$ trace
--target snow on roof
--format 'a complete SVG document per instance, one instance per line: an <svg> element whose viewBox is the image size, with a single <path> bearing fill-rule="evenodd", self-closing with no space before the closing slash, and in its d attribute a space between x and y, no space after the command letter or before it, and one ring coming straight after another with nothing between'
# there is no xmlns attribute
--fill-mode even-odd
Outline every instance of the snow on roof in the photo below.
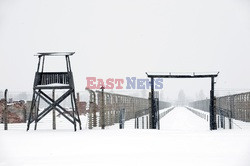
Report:
<svg viewBox="0 0 250 166"><path fill-rule="evenodd" d="M76 52L39 52L34 56L64 56L69 55L70 56L74 54Z"/></svg>
<svg viewBox="0 0 250 166"><path fill-rule="evenodd" d="M195 75L193 74L197 75L201 75L214 74L214 75L218 74L218 71L214 71L212 72L147 72L148 75Z"/></svg>
<svg viewBox="0 0 250 166"><path fill-rule="evenodd" d="M184 76L188 76L203 75L217 75L220 73L217 71L215 72L146 72L146 74L150 76L155 75L162 76L166 75L170 76L173 75Z"/></svg>

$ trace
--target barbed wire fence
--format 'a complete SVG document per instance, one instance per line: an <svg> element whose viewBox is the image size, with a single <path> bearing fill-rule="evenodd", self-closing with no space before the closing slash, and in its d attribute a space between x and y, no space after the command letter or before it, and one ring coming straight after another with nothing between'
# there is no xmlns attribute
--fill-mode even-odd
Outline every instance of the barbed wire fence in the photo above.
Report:
<svg viewBox="0 0 250 166"><path fill-rule="evenodd" d="M103 127L103 128L117 124L119 124L119 128L125 128L124 123L129 121L133 121L134 127L135 128L145 129L150 128L150 121L151 101L149 98L137 97L130 95L126 95L108 92L103 92L100 90L92 91L94 90L88 90L77 92L77 105L79 114L85 117L83 124L85 128L92 129L96 127ZM31 104L32 92L24 91L9 91L8 93L7 106L8 104L7 119L8 123L26 123L27 118L29 114ZM0 89L0 99L2 99L0 102L0 123L4 122L3 116L5 105L4 95L4 91ZM167 102L159 101L158 105L159 109L170 107L171 103ZM70 111L70 100L65 100L61 105ZM41 103L41 109L47 107L47 103ZM55 98L61 94L59 93L65 93L62 91L57 91ZM51 94L47 93L52 96L53 92L51 90ZM55 115L59 118L60 116L59 114Z"/></svg>
<svg viewBox="0 0 250 166"><path fill-rule="evenodd" d="M234 124L237 126L233 121L233 119L238 120L245 122L250 122L250 92L244 92L246 93L242 93L224 96L215 98L215 103L217 118L217 124L218 128L226 128L226 120L228 120L229 129L232 129ZM192 107L209 113L210 101L209 99L205 99L207 100L202 100L189 103L190 106Z"/></svg>
<svg viewBox="0 0 250 166"><path fill-rule="evenodd" d="M150 124L150 119L149 121L150 115L149 115L151 108L150 98L144 98L125 95L100 91L95 91L87 89L90 94L89 106L88 119L88 126L90 130L94 127L100 127L103 129L108 126L111 126L118 123L120 129L124 128L125 121L129 121L133 119L135 123L134 128L138 128L145 129L149 128ZM159 101L159 109L170 107L171 104L167 102Z"/></svg>

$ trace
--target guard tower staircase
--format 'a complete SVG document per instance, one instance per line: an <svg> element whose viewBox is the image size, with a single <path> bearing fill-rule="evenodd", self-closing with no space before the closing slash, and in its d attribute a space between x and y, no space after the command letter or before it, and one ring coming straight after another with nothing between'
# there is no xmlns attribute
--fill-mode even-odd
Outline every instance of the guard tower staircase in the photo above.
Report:
<svg viewBox="0 0 250 166"><path fill-rule="evenodd" d="M73 75L71 68L70 59L69 57L75 53L73 52L42 52L44 53L39 53L35 56L38 56L38 64L37 71L35 75L34 83L33 88L33 94L32 99L27 127L28 132L31 123L35 122L34 130L38 129L37 128L37 123L49 113L53 110L55 110L61 115L65 117L69 122L73 124L75 132L77 129L77 123L79 126L80 131L81 129L81 123L78 110L77 108ZM66 72L44 72L45 58L54 56L59 57L65 57L67 70ZM64 92L59 98L55 99L49 95L50 91L54 91L56 90L64 90ZM64 100L69 97L70 99L71 111L67 110L61 105ZM42 100L48 104L48 107L42 110L39 109L40 104Z"/></svg>

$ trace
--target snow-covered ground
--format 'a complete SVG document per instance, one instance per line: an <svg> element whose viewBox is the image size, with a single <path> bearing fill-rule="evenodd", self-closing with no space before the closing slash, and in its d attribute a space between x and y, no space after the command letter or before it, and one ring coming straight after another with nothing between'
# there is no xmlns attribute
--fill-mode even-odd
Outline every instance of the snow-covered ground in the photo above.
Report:
<svg viewBox="0 0 250 166"><path fill-rule="evenodd" d="M3 166L24 166L57 165L61 166L65 165L110 166L152 165L191 166L250 166L250 129L244 129L209 131L209 123L205 120L197 116L185 108L177 107L164 117L161 121L161 130L126 129L120 130L115 127L110 127L105 130L96 129L73 132L73 128L71 124L62 120L57 125L59 129L55 131L51 130L51 123L47 124L46 119L44 123L38 124L38 130L34 132L32 128L29 132L25 132L26 124L10 125L8 131L3 131L3 126L0 124L0 165ZM82 117L83 122L83 126L86 125L86 118ZM250 124L246 123L247 127Z"/></svg>
<svg viewBox="0 0 250 166"><path fill-rule="evenodd" d="M206 120L201 118L194 114L190 111L184 107L178 107L176 108L165 116L161 121L161 127L159 127L163 130L174 131L185 131L189 132L190 131L205 131L209 129L209 124Z"/></svg>

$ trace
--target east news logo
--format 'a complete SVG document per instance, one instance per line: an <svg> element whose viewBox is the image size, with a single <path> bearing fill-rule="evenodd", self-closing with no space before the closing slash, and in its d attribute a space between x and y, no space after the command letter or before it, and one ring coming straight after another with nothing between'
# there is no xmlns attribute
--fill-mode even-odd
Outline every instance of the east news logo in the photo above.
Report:
<svg viewBox="0 0 250 166"><path fill-rule="evenodd" d="M106 89L149 89L151 86L150 79L138 79L135 77L126 77L126 79L122 79L112 78L105 79L93 77L86 77L87 83L87 88L90 89L101 89L101 87L104 87ZM162 89L163 87L163 79L161 78L157 78L159 79L154 79L154 88L157 89Z"/></svg>

